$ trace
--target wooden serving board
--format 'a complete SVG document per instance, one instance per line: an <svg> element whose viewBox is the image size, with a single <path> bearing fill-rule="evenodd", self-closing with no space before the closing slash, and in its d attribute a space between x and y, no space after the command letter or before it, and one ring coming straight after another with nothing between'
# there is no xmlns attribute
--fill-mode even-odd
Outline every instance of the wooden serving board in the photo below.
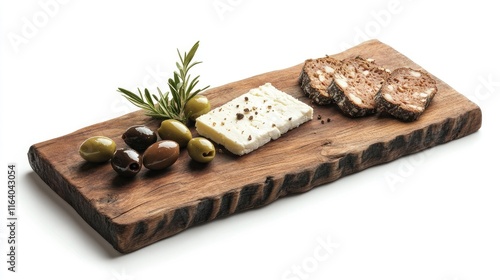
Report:
<svg viewBox="0 0 500 280"><path fill-rule="evenodd" d="M126 147L120 136L131 125L144 124L156 129L161 122L145 116L141 110L104 122L83 128L70 134L30 146L28 157L33 170L87 222L120 252L127 253L178 233L190 227L253 208L264 206L288 194L305 192L315 187L385 162L469 135L480 128L482 116L480 108L439 79L435 77L438 82L438 92L430 106L417 122L405 123L387 116L373 116L355 119L344 116L332 106L321 106L313 105L315 118L251 153L243 156L235 156L222 149L209 165L198 164L191 161L186 151L182 151L179 160L167 170L160 172L152 172L144 169L132 180L118 177L109 164L92 164L84 162L78 154L79 145L88 137L102 135L110 137L116 141L118 147ZM246 92L267 82L309 104L297 82L303 63L289 68L263 74L208 90L206 93L214 108ZM376 40L370 40L333 57L341 58L356 55L374 58L378 63L392 69L404 66L420 69L414 62L390 47Z"/></svg>

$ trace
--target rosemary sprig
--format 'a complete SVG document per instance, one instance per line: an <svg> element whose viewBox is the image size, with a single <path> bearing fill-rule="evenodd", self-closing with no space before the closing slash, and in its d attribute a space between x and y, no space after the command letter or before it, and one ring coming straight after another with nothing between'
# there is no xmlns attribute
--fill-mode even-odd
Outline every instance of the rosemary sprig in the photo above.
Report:
<svg viewBox="0 0 500 280"><path fill-rule="evenodd" d="M201 89L195 89L199 81L199 75L192 79L189 73L190 68L202 62L197 61L193 62L194 56L199 46L199 40L193 46L188 53L182 54L177 50L180 62L176 62L177 69L173 74L173 78L168 78L168 86L170 91L164 93L158 88L158 95L151 94L148 89L144 89L144 95L138 87L139 95L122 88L117 88L127 100L136 106L146 111L145 114L154 118L167 119L175 119L180 121L186 123L189 117L184 111L185 104L196 95L209 87L209 85Z"/></svg>

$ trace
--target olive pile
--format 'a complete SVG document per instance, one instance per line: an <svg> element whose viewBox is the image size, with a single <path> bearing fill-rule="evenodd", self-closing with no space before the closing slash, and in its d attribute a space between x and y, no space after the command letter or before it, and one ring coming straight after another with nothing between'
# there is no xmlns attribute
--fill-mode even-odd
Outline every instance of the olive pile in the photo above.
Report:
<svg viewBox="0 0 500 280"><path fill-rule="evenodd" d="M129 147L117 149L116 144L112 139L104 136L96 136L89 138L82 143L79 150L81 157L87 161L96 163L110 161L113 169L120 175L126 177L132 177L139 173L143 166L148 169L153 170L161 170L170 166L176 162L179 157L181 148L187 148L188 154L193 160L202 163L207 163L213 160L216 154L214 145L208 140L202 137L193 137L189 129L181 122L171 119L163 120L156 133L145 125L138 125L130 127L123 133L122 138Z"/></svg>

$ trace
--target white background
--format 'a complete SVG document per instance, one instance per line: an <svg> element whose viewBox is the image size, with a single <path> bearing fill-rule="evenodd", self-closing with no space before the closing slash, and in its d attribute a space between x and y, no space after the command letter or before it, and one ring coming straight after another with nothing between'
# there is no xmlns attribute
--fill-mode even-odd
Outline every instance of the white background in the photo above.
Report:
<svg viewBox="0 0 500 280"><path fill-rule="evenodd" d="M16 273L7 272L6 186L1 188L0 279L91 279L95 280L158 279L415 279L445 280L500 279L500 190L498 182L499 124L497 111L500 88L498 28L500 24L498 13L492 1L412 1L408 0L336 1L191 0L187 1L91 1L61 0L17 1L0 1L0 59L1 149L0 180L5 186L7 163L16 163L18 168L18 260ZM166 79L174 68L176 49L188 50L195 41L202 41L196 58L204 62L193 70L202 77L200 85L217 86L254 75L295 65L308 58L337 53L366 39L376 38L398 50L478 104L483 111L483 125L479 132L459 140L352 175L304 194L280 200L266 207L200 226L127 255L118 254L32 171L26 158L29 146L135 110L116 92L116 88L159 87L166 89Z"/></svg>

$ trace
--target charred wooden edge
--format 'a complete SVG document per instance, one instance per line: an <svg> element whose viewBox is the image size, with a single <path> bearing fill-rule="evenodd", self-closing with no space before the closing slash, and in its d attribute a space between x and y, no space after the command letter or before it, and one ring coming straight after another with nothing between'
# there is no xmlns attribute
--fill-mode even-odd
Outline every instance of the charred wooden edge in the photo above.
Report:
<svg viewBox="0 0 500 280"><path fill-rule="evenodd" d="M112 245L120 252L127 253L141 248L145 246L183 231L191 227L248 210L265 206L278 199L293 194L305 193L313 188L376 165L382 164L413 153L466 136L478 130L481 126L481 112L478 108L455 118L450 118L404 135L400 135L387 142L378 142L368 145L364 150L345 154L341 157L327 158L316 166L298 173L286 174L283 178L267 177L264 182L245 185L239 188L215 197L207 197L193 203L177 209L173 209L156 217L126 226L128 228L114 234L123 235L119 238L111 236L105 229L113 228L107 220L93 218L88 220L94 223L104 223L94 226L104 237L112 242L120 241L124 243Z"/></svg>
<svg viewBox="0 0 500 280"><path fill-rule="evenodd" d="M28 158L30 166L49 187L72 207L74 208L81 217L105 239L113 246L118 242L118 236L116 233L123 231L122 227L117 227L109 218L102 216L92 204L91 202L87 200L70 184L66 178L57 172L51 167L50 163L43 159L43 156L38 151L35 145L32 145L29 149L28 154Z"/></svg>
<svg viewBox="0 0 500 280"><path fill-rule="evenodd" d="M324 161L315 166L297 173L286 174L283 178L267 177L263 183L252 183L214 197L206 197L180 208L167 210L131 224L119 224L111 219L101 215L91 201L86 200L80 193L71 186L66 178L53 170L50 165L38 151L36 145L30 147L28 154L29 162L32 168L50 188L73 207L82 218L117 250L122 253L129 253L165 238L172 236L189 228L237 213L267 205L281 197L306 192L317 186L332 182L340 178L360 171L375 165L381 164L441 144L466 136L477 131L481 126L481 109L477 107L456 117L446 119L405 135L400 135L389 141L372 143L364 149L360 151L348 153L340 157L324 157ZM321 148L328 149L328 145Z"/></svg>
<svg viewBox="0 0 500 280"><path fill-rule="evenodd" d="M402 156L410 154L466 136L478 130L481 126L481 112L478 108L455 118L450 118L405 135L400 135L385 143L381 142L373 143L361 151L348 153L341 157L327 158L314 167L295 174L287 174L282 178L267 177L263 183L253 183L215 197L207 197L183 207L169 210L148 219L125 225L115 223L113 220L100 215L92 203L84 199L68 182L65 178L53 170L38 152L35 146L31 146L28 153L29 162L34 171L61 197L71 205L89 225L102 235L116 250L122 253L129 253L160 240L174 235L191 227L247 210L264 206L280 198L288 195L306 192L315 187L330 182L373 166L394 160Z"/></svg>
<svg viewBox="0 0 500 280"><path fill-rule="evenodd" d="M355 153L348 153L339 158L328 158L313 168L294 174L287 174L282 178L267 177L263 183L253 183L215 197L207 197L193 203L177 209L173 209L149 219L126 225L120 225L100 215L90 201L86 200L69 184L67 180L52 169L49 165L38 153L35 146L30 147L28 154L30 165L51 188L74 208L82 217L88 223L98 232L118 251L122 253L129 253L160 240L174 235L191 227L247 210L264 206L280 198L288 195L306 192L317 186L334 181L340 178L360 171L372 166L391 161L405 155L413 153L466 136L478 130L481 126L481 112L478 108L456 118L449 118L440 123L436 123L406 135L399 135L387 143L379 142L371 144L362 151Z"/></svg>

